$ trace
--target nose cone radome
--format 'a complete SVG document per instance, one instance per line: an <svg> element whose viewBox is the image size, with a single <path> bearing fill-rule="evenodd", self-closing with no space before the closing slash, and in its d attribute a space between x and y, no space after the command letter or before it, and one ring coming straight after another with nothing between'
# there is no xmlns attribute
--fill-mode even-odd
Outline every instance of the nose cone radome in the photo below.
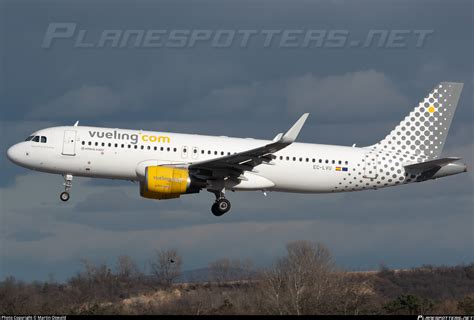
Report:
<svg viewBox="0 0 474 320"><path fill-rule="evenodd" d="M16 164L17 164L20 162L21 150L20 152L21 147L17 144L16 144L12 146L7 150L7 156L9 160Z"/></svg>

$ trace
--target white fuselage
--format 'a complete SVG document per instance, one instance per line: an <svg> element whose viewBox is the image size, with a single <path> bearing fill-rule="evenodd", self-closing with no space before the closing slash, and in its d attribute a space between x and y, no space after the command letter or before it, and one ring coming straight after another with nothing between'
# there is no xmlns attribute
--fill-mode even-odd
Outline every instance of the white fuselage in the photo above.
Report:
<svg viewBox="0 0 474 320"><path fill-rule="evenodd" d="M159 132L79 126L66 126L49 128L38 131L32 135L46 137L46 142L25 141L17 144L10 149L8 155L12 161L22 166L40 171L65 175L143 181L145 167L152 165L174 165L183 166L263 146L271 142L267 140ZM387 151L376 151L366 148L300 143L294 143L275 153L276 158L270 163L258 165L252 172L246 172L239 184L227 188L234 190L260 190L311 193L320 193L363 190L389 186L413 181L413 177L406 175L403 165L415 159L410 157L393 154Z"/></svg>

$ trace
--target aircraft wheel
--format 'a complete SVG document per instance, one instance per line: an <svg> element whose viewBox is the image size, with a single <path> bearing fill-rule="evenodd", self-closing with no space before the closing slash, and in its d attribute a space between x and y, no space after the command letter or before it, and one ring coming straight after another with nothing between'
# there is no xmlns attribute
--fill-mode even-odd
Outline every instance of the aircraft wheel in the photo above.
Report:
<svg viewBox="0 0 474 320"><path fill-rule="evenodd" d="M230 201L224 198L220 198L222 199L218 199L212 206L211 209L212 213L216 216L221 216L230 210L231 206Z"/></svg>
<svg viewBox="0 0 474 320"><path fill-rule="evenodd" d="M224 198L220 198L222 199L217 200L214 203L211 208L212 214L213 214L217 217L219 217L230 210L230 201Z"/></svg>
<svg viewBox="0 0 474 320"><path fill-rule="evenodd" d="M62 192L60 195L60 199L65 202L69 200L70 196L68 192Z"/></svg>
<svg viewBox="0 0 474 320"><path fill-rule="evenodd" d="M228 212L230 210L231 206L230 201L224 198L222 198L218 200L217 203L218 210L224 213Z"/></svg>
<svg viewBox="0 0 474 320"><path fill-rule="evenodd" d="M220 212L217 207L217 203L214 203L211 208L211 212L212 212L214 216L221 216L223 213Z"/></svg>

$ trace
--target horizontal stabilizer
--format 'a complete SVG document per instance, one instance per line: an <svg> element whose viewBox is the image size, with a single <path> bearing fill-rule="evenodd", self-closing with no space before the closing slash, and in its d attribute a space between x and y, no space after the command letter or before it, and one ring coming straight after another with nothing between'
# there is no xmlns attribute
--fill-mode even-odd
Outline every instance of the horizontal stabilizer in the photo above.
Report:
<svg viewBox="0 0 474 320"><path fill-rule="evenodd" d="M438 169L446 165L457 161L461 159L462 158L454 157L450 157L446 158L443 158L414 164L406 165L404 166L406 171L416 173L420 173L435 169Z"/></svg>

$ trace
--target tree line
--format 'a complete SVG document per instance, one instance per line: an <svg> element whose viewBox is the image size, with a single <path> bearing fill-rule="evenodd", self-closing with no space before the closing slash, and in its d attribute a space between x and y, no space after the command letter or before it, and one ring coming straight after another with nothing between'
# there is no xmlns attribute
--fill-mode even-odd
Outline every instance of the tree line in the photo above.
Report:
<svg viewBox="0 0 474 320"><path fill-rule="evenodd" d="M210 263L206 271L207 279L193 282L181 282L183 258L176 249L158 249L148 261L149 272L143 272L129 256L119 256L114 266L103 264L94 264L87 260L82 260L82 270L64 282L49 281L26 283L9 276L0 282L0 314L234 314L272 314L276 315L335 314L474 314L474 264L446 267L425 266L408 270L391 270L383 265L378 272L347 272L337 266L329 250L323 244L306 241L297 241L286 244L286 255L277 259L269 267L256 268L250 260L244 260L223 258Z"/></svg>

